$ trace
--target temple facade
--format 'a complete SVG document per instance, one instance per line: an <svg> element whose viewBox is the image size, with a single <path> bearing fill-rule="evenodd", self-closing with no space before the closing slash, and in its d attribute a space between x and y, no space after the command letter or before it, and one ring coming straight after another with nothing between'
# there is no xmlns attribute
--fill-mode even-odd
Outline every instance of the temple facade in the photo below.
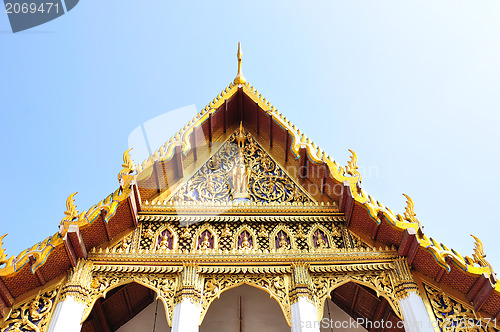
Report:
<svg viewBox="0 0 500 332"><path fill-rule="evenodd" d="M72 332L145 331L205 332L248 331L322 331L345 330L368 331L498 331L500 315L500 286L477 238L473 256L464 256L429 237L417 219L412 200L406 194L407 206L403 214L395 213L364 192L355 152L346 166L341 166L317 146L248 83L242 73L242 52L238 46L238 75L222 92L157 151L141 164L134 165L127 150L124 154L118 189L85 212L77 212L74 193L68 199L58 233L9 259L0 247L0 331Z"/></svg>

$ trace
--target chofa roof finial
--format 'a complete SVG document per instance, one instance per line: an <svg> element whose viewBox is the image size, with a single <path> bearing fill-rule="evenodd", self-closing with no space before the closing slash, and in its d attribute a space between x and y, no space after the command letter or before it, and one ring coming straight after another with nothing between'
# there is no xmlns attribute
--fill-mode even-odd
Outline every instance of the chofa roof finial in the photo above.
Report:
<svg viewBox="0 0 500 332"><path fill-rule="evenodd" d="M241 63L242 61L242 54L243 56L241 49L241 42L238 42L238 50L237 54L238 64L238 72L236 77L234 80L234 84L238 85L239 84L245 84L246 82L246 80L244 76L243 76Z"/></svg>

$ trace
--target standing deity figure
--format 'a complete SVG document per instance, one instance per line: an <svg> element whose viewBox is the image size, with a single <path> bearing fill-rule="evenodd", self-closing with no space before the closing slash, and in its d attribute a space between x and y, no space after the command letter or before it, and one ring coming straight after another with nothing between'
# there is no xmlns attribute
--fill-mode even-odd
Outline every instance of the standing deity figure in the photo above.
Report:
<svg viewBox="0 0 500 332"><path fill-rule="evenodd" d="M250 197L248 190L248 182L251 172L250 170L247 170L245 165L242 151L240 150L236 161L232 171L233 196L233 199L249 199Z"/></svg>
<svg viewBox="0 0 500 332"><path fill-rule="evenodd" d="M240 122L240 125L238 135L236 137L236 141L240 149L241 147L241 150L244 146L244 145L246 138L243 132L242 122Z"/></svg>

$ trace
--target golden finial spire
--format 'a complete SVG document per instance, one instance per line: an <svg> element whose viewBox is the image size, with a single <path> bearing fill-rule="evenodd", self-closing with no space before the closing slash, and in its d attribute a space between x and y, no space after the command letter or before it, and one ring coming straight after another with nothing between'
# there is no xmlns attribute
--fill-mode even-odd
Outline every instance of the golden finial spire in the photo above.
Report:
<svg viewBox="0 0 500 332"><path fill-rule="evenodd" d="M246 82L246 80L244 76L243 76L241 64L242 60L242 54L243 56L241 49L241 42L238 42L238 50L237 54L238 64L238 72L236 77L234 80L234 84L238 85L239 84L245 84Z"/></svg>

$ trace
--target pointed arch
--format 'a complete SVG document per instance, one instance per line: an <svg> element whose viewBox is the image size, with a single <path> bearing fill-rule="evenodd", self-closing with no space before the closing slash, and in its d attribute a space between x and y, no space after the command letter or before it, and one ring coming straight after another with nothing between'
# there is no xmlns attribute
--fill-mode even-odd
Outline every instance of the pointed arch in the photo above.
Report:
<svg viewBox="0 0 500 332"><path fill-rule="evenodd" d="M207 231L212 235L213 245L212 249L217 249L218 247L219 239L217 233L214 228L210 225L205 223L202 227L198 228L192 241L192 250L199 250L198 245L198 240L202 234L206 232Z"/></svg>
<svg viewBox="0 0 500 332"><path fill-rule="evenodd" d="M388 301L391 308L398 317L398 318L403 319L398 299L396 297L392 283L388 281L389 284L385 285L382 284L381 279L390 278L382 274L372 274L356 275L356 274L337 276L339 275L325 275L313 277L313 282L316 287L315 294L318 303L317 308L318 319L322 319L325 303L327 298L331 298L331 293L337 288L345 284L352 282L366 287L371 289L376 293L377 297L381 297Z"/></svg>
<svg viewBox="0 0 500 332"><path fill-rule="evenodd" d="M291 312L289 296L289 281L285 275L243 275L245 276L223 275L219 275L205 276L204 292L199 325L201 325L209 308L213 301L219 298L221 294L228 290L232 289L245 284L264 291L270 295L278 304L288 325L291 326Z"/></svg>
<svg viewBox="0 0 500 332"><path fill-rule="evenodd" d="M278 224L272 231L269 237L269 248L277 250L281 249L276 245L276 239L278 235L280 232L284 232L288 238L289 239L290 249L295 249L297 248L295 240L295 236L293 236L293 233L286 225L282 224Z"/></svg>
<svg viewBox="0 0 500 332"><path fill-rule="evenodd" d="M152 249L156 251L160 250L162 249L158 248L158 244L162 241L162 234L166 231L167 231L171 234L172 238L172 246L171 250L174 250L178 248L178 236L171 225L169 224L165 224L157 229L154 234L153 237L153 247Z"/></svg>
<svg viewBox="0 0 500 332"><path fill-rule="evenodd" d="M239 239L242 233L242 232L247 231L250 236L252 240L252 246L251 250L258 250L259 247L257 239L257 235L254 230L246 225L242 225L234 232L233 239L233 248L238 249Z"/></svg>
<svg viewBox="0 0 500 332"><path fill-rule="evenodd" d="M327 242L327 248L334 248L335 244L330 233L326 227L325 226L318 223L314 223L316 224L313 224L308 233L307 238L307 242L309 246L310 250L315 250L320 249L315 246L315 233L319 230L324 235L325 239Z"/></svg>
<svg viewBox="0 0 500 332"><path fill-rule="evenodd" d="M105 298L110 291L124 285L129 284L134 282L138 284L154 291L157 296L162 302L165 308L166 318L169 326L172 326L174 305L173 301L174 299L173 295L177 286L177 278L173 275L166 275L162 277L161 282L157 282L147 274L123 273L112 272L110 273L99 273L92 278L89 299L86 304L82 317L82 323L86 320L90 314L96 302L100 298Z"/></svg>

